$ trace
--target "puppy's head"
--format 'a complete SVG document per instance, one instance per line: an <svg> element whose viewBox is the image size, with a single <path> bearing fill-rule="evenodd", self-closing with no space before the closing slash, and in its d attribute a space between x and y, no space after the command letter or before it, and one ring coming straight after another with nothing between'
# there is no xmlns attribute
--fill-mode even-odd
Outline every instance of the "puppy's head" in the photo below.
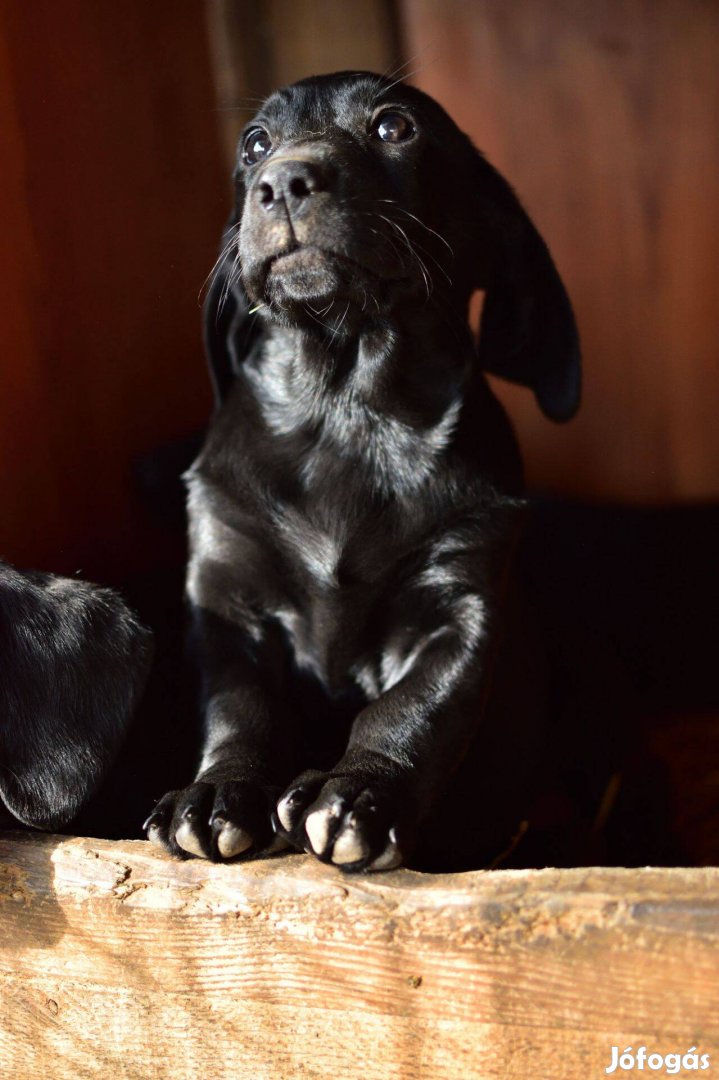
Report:
<svg viewBox="0 0 719 1080"><path fill-rule="evenodd" d="M249 316L308 329L331 330L336 338L356 333L363 323L389 317L401 305L430 304L444 320L466 319L470 296L478 289L486 292L479 346L479 361L486 370L533 388L546 415L564 420L574 413L579 400L579 354L576 330L568 298L546 247L508 184L488 163L436 102L420 91L373 74L348 72L304 80L271 95L241 135L235 177L236 207L223 239L223 249L206 304L207 345L219 395L225 392L258 325Z"/></svg>

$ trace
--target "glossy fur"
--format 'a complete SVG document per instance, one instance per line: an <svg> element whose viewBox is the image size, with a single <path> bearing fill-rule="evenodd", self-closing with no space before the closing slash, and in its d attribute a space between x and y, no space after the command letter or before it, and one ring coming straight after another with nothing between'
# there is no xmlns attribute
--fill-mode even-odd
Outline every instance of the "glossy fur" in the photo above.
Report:
<svg viewBox="0 0 719 1080"><path fill-rule="evenodd" d="M508 617L517 609L509 566L522 512L520 460L512 431L482 372L492 371L531 387L546 414L567 420L579 404L579 352L571 306L546 248L510 188L436 103L417 90L368 73L343 73L304 81L271 95L247 130L266 131L273 149L264 161L237 164L235 210L228 226L206 304L206 341L219 404L203 450L187 476L191 551L187 588L193 623L193 645L202 676L205 735L196 781L163 797L147 823L149 837L176 854L218 859L258 855L290 844L348 869L384 869L412 859L420 866L448 844L471 862L496 856L519 819L537 737L540 702L522 699L517 683L535 687L527 626ZM394 144L378 138L378 116L400 113L412 125L412 137ZM479 341L467 324L469 299L477 289L486 293ZM458 809L458 787L470 795L473 819Z"/></svg>
<svg viewBox="0 0 719 1080"><path fill-rule="evenodd" d="M43 829L59 829L72 819L100 783L118 753L147 674L151 655L151 637L115 592L80 581L41 573L22 573L0 563L0 824L22 824Z"/></svg>

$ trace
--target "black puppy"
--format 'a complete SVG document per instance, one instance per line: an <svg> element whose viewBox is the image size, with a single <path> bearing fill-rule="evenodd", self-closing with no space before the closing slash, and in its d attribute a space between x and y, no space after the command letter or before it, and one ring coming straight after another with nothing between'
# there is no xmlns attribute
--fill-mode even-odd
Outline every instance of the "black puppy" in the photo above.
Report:
<svg viewBox="0 0 719 1080"><path fill-rule="evenodd" d="M115 592L83 582L38 572L22 573L0 563L0 825L22 824L42 829L58 829L72 819L100 783L117 754L143 686L151 658L151 637Z"/></svg>
<svg viewBox="0 0 719 1080"><path fill-rule="evenodd" d="M545 414L559 421L572 417L579 399L579 349L571 307L548 250L509 187L433 100L416 90L368 73L344 73L304 80L270 96L240 139L235 204L206 306L206 339L219 407L204 448L188 475L191 553L187 588L202 679L206 731L197 781L162 798L146 824L149 836L173 852L221 859L270 851L287 842L350 870L396 867L416 847L415 865L427 865L449 840L472 861L492 856L520 817L537 742L537 702L519 691L532 683L533 658L512 629L507 571L521 510L522 470L511 426L482 374L487 370L532 387ZM468 325L468 302L476 290L486 291L478 349Z"/></svg>

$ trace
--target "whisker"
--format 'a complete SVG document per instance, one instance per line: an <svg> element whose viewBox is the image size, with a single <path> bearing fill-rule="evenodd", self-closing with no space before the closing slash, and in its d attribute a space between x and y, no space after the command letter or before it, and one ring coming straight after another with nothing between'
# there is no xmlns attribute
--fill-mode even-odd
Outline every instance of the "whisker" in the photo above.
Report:
<svg viewBox="0 0 719 1080"><path fill-rule="evenodd" d="M397 231L405 244L409 253L416 261L424 280L427 296L429 298L433 289L433 281L430 272L413 245L406 232L399 223L384 215L378 213L377 216L386 222Z"/></svg>
<svg viewBox="0 0 719 1080"><path fill-rule="evenodd" d="M381 230L368 226L369 231L380 239L384 243L388 245L401 262L404 260L401 252L397 247L391 237ZM373 214L370 216L377 216Z"/></svg>
<svg viewBox="0 0 719 1080"><path fill-rule="evenodd" d="M451 277L445 268L435 254L427 249L415 239L412 242L415 248L422 252L425 257L431 260L450 286L453 284ZM408 214L408 216L422 226L429 232L437 236L437 238L443 241L454 257L453 250L446 240L438 233L428 227L415 215L407 211L397 205L394 200L386 199L379 199L376 201L390 204ZM399 224L391 219L377 212L375 216L387 221L398 229ZM365 211L365 213L371 216L372 211Z"/></svg>
<svg viewBox="0 0 719 1080"><path fill-rule="evenodd" d="M267 95L263 96L242 95L238 97L233 96L234 104L223 106L218 106L214 111L225 109L252 107L263 104L266 99Z"/></svg>
<svg viewBox="0 0 719 1080"><path fill-rule="evenodd" d="M316 317L316 314L309 304L305 304L304 306L311 319L319 325L328 333L333 333L332 328L326 324Z"/></svg>
<svg viewBox="0 0 719 1080"><path fill-rule="evenodd" d="M424 70L432 64L438 62L439 56L434 58L418 66L412 70L404 73L388 85L382 87L380 92L384 94L388 93L392 88L402 82L408 81Z"/></svg>
<svg viewBox="0 0 719 1080"><path fill-rule="evenodd" d="M347 316L349 309L350 305L350 301L348 300L344 313L336 329L335 333L338 335L345 320Z"/></svg>
<svg viewBox="0 0 719 1080"><path fill-rule="evenodd" d="M377 202L387 203L393 205L398 211L407 215L424 229L437 237L448 249L454 257L455 252L449 243L440 233L426 225L421 219L396 202L396 200L388 199L378 199Z"/></svg>
<svg viewBox="0 0 719 1080"><path fill-rule="evenodd" d="M226 280L219 299L216 317L218 319L223 310L233 286L239 281L241 273L241 267L239 255L239 250L238 250Z"/></svg>
<svg viewBox="0 0 719 1080"><path fill-rule="evenodd" d="M391 70L385 70L382 74L381 78L390 80L397 77L401 78L400 73L402 69L407 68L419 58L424 53L431 47L429 43L416 53L404 61L398 64Z"/></svg>
<svg viewBox="0 0 719 1080"><path fill-rule="evenodd" d="M436 267L443 276L450 286L453 284L452 279L439 261L432 252L430 252L425 248L415 239L413 242L414 246L425 256L433 262Z"/></svg>
<svg viewBox="0 0 719 1080"><path fill-rule="evenodd" d="M433 253L424 248L415 238L412 243L414 248L419 250L424 255L433 262L450 286L453 284L452 279L440 262ZM398 223L384 217L384 215L378 215L398 229L399 227ZM377 232L375 229L371 231Z"/></svg>
<svg viewBox="0 0 719 1080"><path fill-rule="evenodd" d="M198 306L201 302L203 292L222 264L229 254L232 246L237 240L237 235L231 235L222 249L211 269L204 280L198 293ZM239 222L230 228L238 233L239 231Z"/></svg>

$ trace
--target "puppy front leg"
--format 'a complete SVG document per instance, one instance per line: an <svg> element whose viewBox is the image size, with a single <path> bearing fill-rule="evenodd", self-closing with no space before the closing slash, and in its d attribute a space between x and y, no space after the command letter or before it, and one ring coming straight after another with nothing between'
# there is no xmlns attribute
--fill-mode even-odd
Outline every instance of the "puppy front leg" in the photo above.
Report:
<svg viewBox="0 0 719 1080"><path fill-rule="evenodd" d="M249 628L197 607L193 613L193 639L201 670L204 735L202 756L196 780L184 789L167 793L159 802L145 824L150 839L176 855L190 855L219 860L277 850L287 845L274 836L270 811L293 772L294 721L285 699L285 652L278 627L271 625Z"/></svg>
<svg viewBox="0 0 719 1080"><path fill-rule="evenodd" d="M482 702L482 681L487 665L488 643L486 605L478 594L465 593L450 604L441 623L407 641L404 627L384 652L402 656L397 662L385 664L384 691L358 714L354 722L346 753L331 772L308 771L297 778L281 798L276 811L276 829L296 846L313 851L319 858L351 870L392 868L405 861L412 848L418 825L463 754L479 722Z"/></svg>

